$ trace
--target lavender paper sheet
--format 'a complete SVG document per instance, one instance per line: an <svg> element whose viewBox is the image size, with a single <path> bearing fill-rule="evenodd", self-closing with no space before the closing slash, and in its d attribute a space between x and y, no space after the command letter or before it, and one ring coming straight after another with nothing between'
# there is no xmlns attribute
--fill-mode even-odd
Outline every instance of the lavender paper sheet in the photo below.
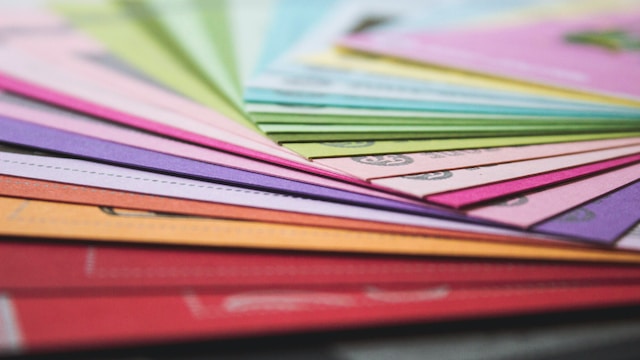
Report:
<svg viewBox="0 0 640 360"><path fill-rule="evenodd" d="M636 181L601 198L535 226L534 231L575 238L598 244L612 246L626 232L637 224L640 220L640 181Z"/></svg>
<svg viewBox="0 0 640 360"><path fill-rule="evenodd" d="M42 126L3 116L0 116L0 141L6 143L60 153L97 161L200 179L227 184L279 192L312 198L410 213L460 220L470 221L466 216L447 209L443 209L427 205L421 206L310 184L222 166L155 152ZM484 221L472 221L478 223L487 223Z"/></svg>

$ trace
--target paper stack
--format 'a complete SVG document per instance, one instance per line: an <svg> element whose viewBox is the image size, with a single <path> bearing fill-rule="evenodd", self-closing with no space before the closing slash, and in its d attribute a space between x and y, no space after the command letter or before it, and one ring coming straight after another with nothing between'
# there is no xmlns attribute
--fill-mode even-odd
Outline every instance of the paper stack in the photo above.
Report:
<svg viewBox="0 0 640 360"><path fill-rule="evenodd" d="M640 304L640 2L631 0L487 1L397 0L392 2L357 0L130 0L114 1L2 2L0 23L0 350L3 354L42 352L194 340L208 340L543 313Z"/></svg>

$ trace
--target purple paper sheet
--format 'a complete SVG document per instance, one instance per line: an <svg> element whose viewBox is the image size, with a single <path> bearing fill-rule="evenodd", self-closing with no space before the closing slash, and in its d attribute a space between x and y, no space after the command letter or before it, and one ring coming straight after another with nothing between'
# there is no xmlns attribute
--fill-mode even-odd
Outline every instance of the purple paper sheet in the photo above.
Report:
<svg viewBox="0 0 640 360"><path fill-rule="evenodd" d="M601 198L535 226L533 231L572 237L599 244L608 245L613 245L618 238L640 221L640 181L639 181L615 191L606 196Z"/></svg>
<svg viewBox="0 0 640 360"><path fill-rule="evenodd" d="M93 138L69 132L50 128L2 116L0 116L0 141L7 143L76 156L82 158L154 171L240 186L279 192L313 198L417 214L469 221L468 217L450 210L430 206L426 204L424 206L411 204L295 181L198 161L156 152ZM471 221L485 223L485 221Z"/></svg>

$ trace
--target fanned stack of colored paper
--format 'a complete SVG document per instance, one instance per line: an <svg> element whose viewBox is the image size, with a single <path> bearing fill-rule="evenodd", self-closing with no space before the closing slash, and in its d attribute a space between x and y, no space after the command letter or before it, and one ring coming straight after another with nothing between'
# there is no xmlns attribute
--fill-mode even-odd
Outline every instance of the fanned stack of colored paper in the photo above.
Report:
<svg viewBox="0 0 640 360"><path fill-rule="evenodd" d="M202 339L218 339L575 310L640 304L640 2L629 0L498 1L232 0L131 0L0 3L0 184L0 352L50 351Z"/></svg>

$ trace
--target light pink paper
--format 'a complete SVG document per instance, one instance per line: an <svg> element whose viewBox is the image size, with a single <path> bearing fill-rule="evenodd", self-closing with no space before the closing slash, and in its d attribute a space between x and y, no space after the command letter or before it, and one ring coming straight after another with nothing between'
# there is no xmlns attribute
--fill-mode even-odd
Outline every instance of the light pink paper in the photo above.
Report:
<svg viewBox="0 0 640 360"><path fill-rule="evenodd" d="M513 198L496 205L487 206L468 211L467 214L476 217L495 221L523 228L527 228L535 224L586 202L630 183L640 179L640 164L636 164L624 168L563 185Z"/></svg>
<svg viewBox="0 0 640 360"><path fill-rule="evenodd" d="M383 33L358 34L343 40L342 45L356 49L394 56L415 61L488 74L581 91L640 100L640 52L622 47L612 49L596 43L579 43L568 41L572 35L596 32L619 31L637 42L640 37L640 11L632 13L592 17L575 21L554 21L514 27L508 29L438 33L387 34Z"/></svg>
<svg viewBox="0 0 640 360"><path fill-rule="evenodd" d="M629 146L567 155L486 166L426 173L393 178L373 179L372 183L381 186L422 197L429 195L503 181L566 168L638 153L640 153L640 145L633 145Z"/></svg>
<svg viewBox="0 0 640 360"><path fill-rule="evenodd" d="M313 161L356 176L364 180L368 180L412 174L456 169L532 159L598 150L636 144L640 144L640 137L628 138L535 145L487 148L400 154L375 155L318 159L314 159Z"/></svg>
<svg viewBox="0 0 640 360"><path fill-rule="evenodd" d="M109 52L99 43L81 32L73 30L66 24L66 20L56 14L40 9L31 9L25 12L19 9L8 9L7 17L12 17L11 21L0 21L0 31L6 27L10 28L17 27L36 31L28 31L10 32L2 38L4 43L12 47L16 47L29 53L44 56L51 62L75 73L81 73L104 86L143 101L184 114L192 119L223 129L273 147L279 146L259 133L251 130L207 108L187 99L155 86L143 82L130 76L124 76L119 72L93 62L88 58L103 56Z"/></svg>
<svg viewBox="0 0 640 360"><path fill-rule="evenodd" d="M104 89L98 88L59 68L52 68L25 55L6 48L0 48L0 88L42 101L135 127L179 139L261 160L347 181L360 182L349 175L339 174L332 170L325 170L322 165L314 165L305 159L290 152L259 144L241 136L194 121L184 116L142 103L133 101ZM127 112L115 109L127 108ZM64 92L59 90L64 87Z"/></svg>
<svg viewBox="0 0 640 360"><path fill-rule="evenodd" d="M616 247L620 249L636 251L640 251L640 223L632 229L624 236L620 239L616 245Z"/></svg>
<svg viewBox="0 0 640 360"><path fill-rule="evenodd" d="M634 163L640 161L640 154L632 155L585 165L532 176L499 183L465 189L457 191L438 194L425 197L428 201L442 205L459 208L522 192L571 180L580 177L591 175Z"/></svg>
<svg viewBox="0 0 640 360"><path fill-rule="evenodd" d="M0 92L0 114L25 121L118 143L201 161L255 172L339 189L364 194L401 201L419 204L420 200L413 200L335 180L258 161L247 158L157 136L134 130L94 121L81 115L66 116L29 108L7 102L7 97Z"/></svg>

